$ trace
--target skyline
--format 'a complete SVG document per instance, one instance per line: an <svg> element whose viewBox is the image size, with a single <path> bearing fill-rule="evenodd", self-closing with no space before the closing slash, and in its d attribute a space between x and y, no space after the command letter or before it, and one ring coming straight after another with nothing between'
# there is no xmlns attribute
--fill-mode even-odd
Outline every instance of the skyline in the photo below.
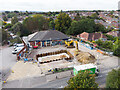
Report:
<svg viewBox="0 0 120 90"><path fill-rule="evenodd" d="M64 10L62 11L77 10L118 10L118 4L119 0L113 0L115 1L111 0L43 0L45 1L41 0L16 0L18 1L14 0L4 0L6 1L1 0L0 3L1 4L0 7L0 11L16 11L14 10L21 11L40 11L44 12L53 11L57 11Z"/></svg>

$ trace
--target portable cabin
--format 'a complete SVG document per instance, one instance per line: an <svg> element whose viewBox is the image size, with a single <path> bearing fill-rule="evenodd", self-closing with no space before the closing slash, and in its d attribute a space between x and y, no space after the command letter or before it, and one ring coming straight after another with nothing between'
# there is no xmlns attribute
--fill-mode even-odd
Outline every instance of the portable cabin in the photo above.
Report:
<svg viewBox="0 0 120 90"><path fill-rule="evenodd" d="M74 76L78 74L79 72L90 71L89 75L90 74L98 74L98 69L96 65L92 64L83 64L85 65L80 65L74 66L73 70Z"/></svg>

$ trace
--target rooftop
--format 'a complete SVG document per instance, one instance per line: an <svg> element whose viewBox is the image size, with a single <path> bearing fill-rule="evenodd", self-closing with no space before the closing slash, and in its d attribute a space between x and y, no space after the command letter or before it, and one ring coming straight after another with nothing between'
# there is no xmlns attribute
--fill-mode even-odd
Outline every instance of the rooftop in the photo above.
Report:
<svg viewBox="0 0 120 90"><path fill-rule="evenodd" d="M55 30L48 30L44 31L41 31L35 34L29 41L38 41L51 40L59 40L68 39L69 37L63 33L59 31Z"/></svg>
<svg viewBox="0 0 120 90"><path fill-rule="evenodd" d="M83 70L84 70L92 68L96 68L97 67L93 64L87 64L83 65L78 65L73 67L78 71Z"/></svg>

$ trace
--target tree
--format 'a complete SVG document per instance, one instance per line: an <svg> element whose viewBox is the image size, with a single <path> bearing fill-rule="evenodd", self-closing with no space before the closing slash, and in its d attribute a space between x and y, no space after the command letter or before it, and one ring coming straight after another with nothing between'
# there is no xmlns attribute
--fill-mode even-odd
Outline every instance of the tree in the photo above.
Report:
<svg viewBox="0 0 120 90"><path fill-rule="evenodd" d="M76 35L83 32L83 31L84 30L80 31L80 26L78 21L73 21L71 24L71 26L67 31L66 33L69 35Z"/></svg>
<svg viewBox="0 0 120 90"><path fill-rule="evenodd" d="M55 29L55 25L54 21L50 21L49 24L49 28L54 30Z"/></svg>
<svg viewBox="0 0 120 90"><path fill-rule="evenodd" d="M68 14L63 13L61 12L57 17L57 19L55 21L55 29L64 33L67 31L70 26L72 21Z"/></svg>
<svg viewBox="0 0 120 90"><path fill-rule="evenodd" d="M4 26L5 29L13 27L11 26L13 25L9 23Z"/></svg>
<svg viewBox="0 0 120 90"><path fill-rule="evenodd" d="M2 45L6 44L8 40L8 36L7 32L3 29L2 30ZM1 29L0 31L1 33Z"/></svg>
<svg viewBox="0 0 120 90"><path fill-rule="evenodd" d="M92 19L98 19L98 17L97 13L93 13L91 16Z"/></svg>
<svg viewBox="0 0 120 90"><path fill-rule="evenodd" d="M106 80L106 88L120 88L120 68L117 70L113 69L112 71L108 73Z"/></svg>
<svg viewBox="0 0 120 90"><path fill-rule="evenodd" d="M110 49L112 50L113 46L113 42L111 41L107 41L103 42L103 48Z"/></svg>
<svg viewBox="0 0 120 90"><path fill-rule="evenodd" d="M4 22L5 21L9 20L8 19L6 15L4 16L3 17Z"/></svg>
<svg viewBox="0 0 120 90"><path fill-rule="evenodd" d="M74 19L74 20L79 21L81 18L78 12L77 14Z"/></svg>
<svg viewBox="0 0 120 90"><path fill-rule="evenodd" d="M34 17L30 17L26 18L23 22L23 25L25 28L26 29L31 33L36 31L45 30L49 28L49 24L48 19L47 19L41 15L37 14L35 15L32 16Z"/></svg>
<svg viewBox="0 0 120 90"><path fill-rule="evenodd" d="M99 46L103 46L103 41L100 39L95 42L95 43L99 45Z"/></svg>
<svg viewBox="0 0 120 90"><path fill-rule="evenodd" d="M101 32L105 33L107 31L103 25L101 24L96 24L94 28L94 32Z"/></svg>
<svg viewBox="0 0 120 90"><path fill-rule="evenodd" d="M16 15L16 13L8 13L7 17L10 18L17 16Z"/></svg>
<svg viewBox="0 0 120 90"><path fill-rule="evenodd" d="M12 18L11 22L13 25L17 23L18 22L18 18L16 16Z"/></svg>
<svg viewBox="0 0 120 90"><path fill-rule="evenodd" d="M113 9L111 12L110 10L110 14L113 15L114 11Z"/></svg>
<svg viewBox="0 0 120 90"><path fill-rule="evenodd" d="M23 27L23 25L19 22L16 23L16 24L11 27L13 28L11 28L13 33L15 34L19 32L20 33L22 31ZM21 34L18 35L20 36Z"/></svg>
<svg viewBox="0 0 120 90"><path fill-rule="evenodd" d="M82 32L86 32L90 33L94 32L95 23L94 20L87 18L83 18L79 21L73 21L70 28L69 27L69 31L66 32L70 32L68 34L72 35L76 35L82 33Z"/></svg>
<svg viewBox="0 0 120 90"><path fill-rule="evenodd" d="M120 39L119 41L118 37L113 45L113 49L114 55L119 56L120 56Z"/></svg>
<svg viewBox="0 0 120 90"><path fill-rule="evenodd" d="M81 72L77 74L77 75L72 78L70 78L70 80L68 82L68 86L64 88L98 88L98 85L95 81L95 76L92 75L91 77L89 74L89 72L88 72L84 71L86 72Z"/></svg>

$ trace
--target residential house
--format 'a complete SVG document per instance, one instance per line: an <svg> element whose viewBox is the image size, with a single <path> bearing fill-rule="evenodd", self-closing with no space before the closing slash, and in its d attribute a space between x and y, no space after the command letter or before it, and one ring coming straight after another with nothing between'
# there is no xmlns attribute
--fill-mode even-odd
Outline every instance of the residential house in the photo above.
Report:
<svg viewBox="0 0 120 90"><path fill-rule="evenodd" d="M106 40L107 40L107 37L101 33L90 33L84 32L76 36L79 38L84 39L82 40L89 41L87 40L92 41L90 40L95 41L99 39Z"/></svg>
<svg viewBox="0 0 120 90"><path fill-rule="evenodd" d="M120 31L113 31L109 32L106 34L111 35L115 37L120 37Z"/></svg>

